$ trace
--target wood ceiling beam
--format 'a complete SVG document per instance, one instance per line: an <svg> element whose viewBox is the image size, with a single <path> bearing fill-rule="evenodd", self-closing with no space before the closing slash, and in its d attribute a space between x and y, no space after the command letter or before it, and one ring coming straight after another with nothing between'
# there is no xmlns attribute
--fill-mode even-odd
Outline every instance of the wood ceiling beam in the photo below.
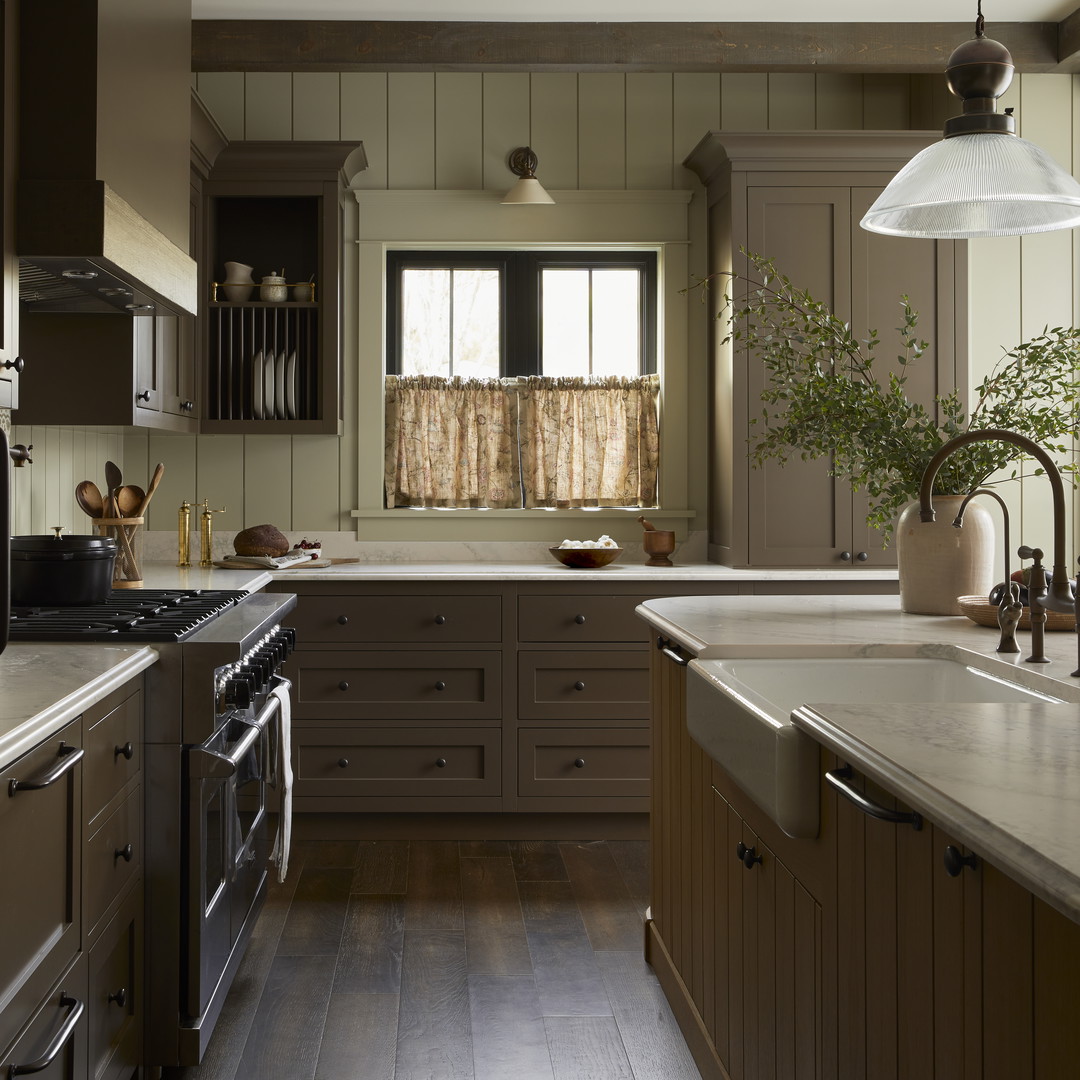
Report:
<svg viewBox="0 0 1080 1080"><path fill-rule="evenodd" d="M972 23L501 23L494 22L199 20L193 22L193 71L479 71L771 71L916 73L942 71L951 49L972 36ZM1079 69L1077 13L1061 23L994 23L991 36L1007 45L1019 72L1060 72ZM1068 65L1058 58L1063 39L1069 40Z"/></svg>
<svg viewBox="0 0 1080 1080"><path fill-rule="evenodd" d="M1058 24L1058 58L1063 70L1075 72L1080 70L1080 8L1078 8Z"/></svg>

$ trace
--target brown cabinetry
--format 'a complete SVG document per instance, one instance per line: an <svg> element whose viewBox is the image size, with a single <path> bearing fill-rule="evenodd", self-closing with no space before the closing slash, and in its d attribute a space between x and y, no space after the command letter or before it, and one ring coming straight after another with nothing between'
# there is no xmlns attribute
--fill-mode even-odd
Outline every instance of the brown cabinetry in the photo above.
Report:
<svg viewBox="0 0 1080 1080"><path fill-rule="evenodd" d="M885 379L897 349L890 340L901 295L907 295L920 315L919 333L930 345L918 362L907 369L909 395L931 406L935 392L965 391L966 363L963 293L966 251L965 242L899 239L865 232L858 221L894 172L928 141L917 133L806 133L712 133L700 142L686 162L708 186L709 272L748 273L742 248L774 259L778 270L846 320L859 340L881 331L879 375ZM854 567L895 565L895 555L865 523L865 499L828 474L828 462L793 459L781 467L774 461L753 469L746 453L750 417L758 416L765 374L760 364L725 338L728 323L719 319L711 329L714 431L710 531L710 546L718 560L733 565ZM740 293L725 277L715 282L709 303L716 314L724 292Z"/></svg>
<svg viewBox="0 0 1080 1080"><path fill-rule="evenodd" d="M116 1080L129 1076L142 1062L142 731L143 709L142 680L138 678L115 691L2 772L5 796L0 806L0 857L13 881L0 900L0 1048L5 1076L12 1063L24 1065L52 1057L38 1076Z"/></svg>
<svg viewBox="0 0 1080 1080"><path fill-rule="evenodd" d="M15 408L19 407L19 371L22 362L19 355L18 263L15 251L16 119L16 98L18 53L17 4L12 0L0 0L0 56L3 62L0 77L0 147L3 151L0 178L0 271L2 275L0 286L0 408Z"/></svg>

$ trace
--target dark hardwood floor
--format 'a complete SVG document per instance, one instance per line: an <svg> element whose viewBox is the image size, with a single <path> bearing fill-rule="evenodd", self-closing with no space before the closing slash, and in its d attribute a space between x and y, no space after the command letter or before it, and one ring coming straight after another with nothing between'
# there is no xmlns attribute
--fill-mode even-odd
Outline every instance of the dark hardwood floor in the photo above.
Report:
<svg viewBox="0 0 1080 1080"><path fill-rule="evenodd" d="M699 1076L654 975L642 959L643 917L647 901L648 843L636 840L586 842L401 840L363 842L307 840L294 844L287 883L274 884L202 1065L172 1072L176 1080L696 1080Z"/></svg>

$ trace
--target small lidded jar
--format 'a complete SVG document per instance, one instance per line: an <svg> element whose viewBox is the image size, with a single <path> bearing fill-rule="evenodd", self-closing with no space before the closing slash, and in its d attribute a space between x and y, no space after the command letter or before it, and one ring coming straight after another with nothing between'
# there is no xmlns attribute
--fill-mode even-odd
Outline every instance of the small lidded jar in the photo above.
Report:
<svg viewBox="0 0 1080 1080"><path fill-rule="evenodd" d="M265 302L277 303L286 301L288 296L288 290L285 277L278 275L268 275L261 278L260 293L260 299Z"/></svg>

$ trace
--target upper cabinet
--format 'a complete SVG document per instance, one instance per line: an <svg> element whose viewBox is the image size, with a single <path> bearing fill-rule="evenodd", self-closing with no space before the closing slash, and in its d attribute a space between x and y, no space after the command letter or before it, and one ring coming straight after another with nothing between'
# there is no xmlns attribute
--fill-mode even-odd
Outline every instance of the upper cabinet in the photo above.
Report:
<svg viewBox="0 0 1080 1080"><path fill-rule="evenodd" d="M14 230L16 118L15 99L17 80L17 5L9 0L0 0L0 53L3 63L0 79L0 137L3 155L2 174L0 178L0 258L2 262L3 284L0 299L0 407L13 408L18 405L18 373L22 363L18 355L18 268L15 253Z"/></svg>
<svg viewBox="0 0 1080 1080"><path fill-rule="evenodd" d="M873 329L881 330L880 364L882 378L888 374L888 335L901 319L900 296L907 295L920 316L919 333L931 346L908 372L911 396L932 406L934 394L962 386L966 369L966 327L963 323L966 245L961 241L910 240L868 233L858 225L863 213L899 167L931 140L923 133L710 133L685 162L707 185L709 273L748 271L741 248L774 259L777 269L849 322L860 339ZM894 548L883 549L879 534L865 526L866 501L844 481L830 477L826 460L802 461L797 455L781 468L775 461L754 469L748 453L749 417L760 415L765 372L754 357L724 341L727 322L718 319L712 326L710 509L710 556L729 565L878 568L895 565ZM717 314L727 284L720 280L711 290L712 313Z"/></svg>
<svg viewBox="0 0 1080 1080"><path fill-rule="evenodd" d="M202 186L204 255L201 260L206 302L201 334L204 404L202 432L341 434L341 273L343 261L343 199L349 177L367 166L362 145L337 142L237 142L220 152ZM280 280L263 284L268 276Z"/></svg>

